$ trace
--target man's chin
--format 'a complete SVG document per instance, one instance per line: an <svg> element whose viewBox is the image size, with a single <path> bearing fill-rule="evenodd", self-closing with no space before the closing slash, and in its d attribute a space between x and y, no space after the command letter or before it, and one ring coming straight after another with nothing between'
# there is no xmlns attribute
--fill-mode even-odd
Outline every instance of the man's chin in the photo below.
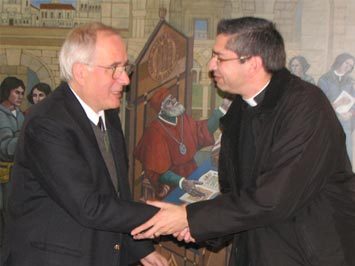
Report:
<svg viewBox="0 0 355 266"><path fill-rule="evenodd" d="M213 79L215 87L217 87L221 89L222 89L224 84L223 85L223 81L222 78L215 78Z"/></svg>
<svg viewBox="0 0 355 266"><path fill-rule="evenodd" d="M225 91L225 87L223 83L219 82L215 82L215 86L222 91Z"/></svg>
<svg viewBox="0 0 355 266"><path fill-rule="evenodd" d="M116 109L121 107L121 99L115 99L115 101L112 101L109 105L107 109Z"/></svg>

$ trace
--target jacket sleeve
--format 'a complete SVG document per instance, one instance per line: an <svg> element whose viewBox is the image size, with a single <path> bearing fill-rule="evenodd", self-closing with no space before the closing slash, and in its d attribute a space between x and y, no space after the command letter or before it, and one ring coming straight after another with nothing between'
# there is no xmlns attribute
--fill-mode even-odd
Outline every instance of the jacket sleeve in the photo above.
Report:
<svg viewBox="0 0 355 266"><path fill-rule="evenodd" d="M145 257L154 251L155 251L154 246L152 240L134 240L130 235L126 235L127 239L126 243L128 247L127 249L128 251L128 263L131 264L138 262L141 259Z"/></svg>
<svg viewBox="0 0 355 266"><path fill-rule="evenodd" d="M19 131L12 129L8 120L9 119L4 113L0 112L0 159L2 159L8 161L12 161L13 159L18 139Z"/></svg>
<svg viewBox="0 0 355 266"><path fill-rule="evenodd" d="M187 206L187 216L192 236L198 241L224 236L282 221L291 217L301 208L316 197L324 187L329 176L337 168L336 164L343 161L346 155L344 135L333 111L326 98L320 93L313 89L313 94L301 93L279 103L278 110L274 115L279 116L270 126L272 134L268 135L269 140L262 145L270 145L265 149L267 154L261 162L256 178L256 188L252 191L243 191L239 194L230 192L219 196L212 200L194 203Z"/></svg>
<svg viewBox="0 0 355 266"><path fill-rule="evenodd" d="M101 157L97 155L98 149L95 145L91 145L89 139L83 142L82 138L86 138L86 134L79 135L72 127L63 123L59 123L44 117L36 117L30 121L24 133L25 155L31 158L30 165L31 171L41 187L45 190L47 195L59 205L79 223L83 226L100 230L111 231L122 233L128 233L134 228L144 222L157 212L157 208L129 200L124 200L117 197L113 191L113 187L108 186L108 174L104 165L100 166ZM95 168L90 162L99 161Z"/></svg>

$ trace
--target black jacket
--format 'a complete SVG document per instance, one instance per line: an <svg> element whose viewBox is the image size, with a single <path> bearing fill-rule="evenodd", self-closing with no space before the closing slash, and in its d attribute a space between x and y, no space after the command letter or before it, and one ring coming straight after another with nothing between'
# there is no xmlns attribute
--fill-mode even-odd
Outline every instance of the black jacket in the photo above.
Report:
<svg viewBox="0 0 355 266"><path fill-rule="evenodd" d="M5 265L24 266L50 266L54 265L77 266L108 266L127 265L140 259L154 250L151 241L134 241L129 234L131 230L148 219L156 212L156 208L132 201L127 176L128 165L125 144L117 110L105 111L106 123L117 172L120 193L118 197L99 148L89 120L79 102L66 84L62 84L53 94L44 101L35 106L27 118L18 144L15 161L10 183L10 190L4 255Z"/></svg>
<svg viewBox="0 0 355 266"><path fill-rule="evenodd" d="M320 89L292 75L285 69L273 74L270 84L266 88L264 99L256 108L252 121L252 131L255 147L255 156L250 176L241 176L238 151L240 124L243 100L238 96L233 102L228 112L221 120L223 130L219 168L219 175L222 195L210 201L196 203L187 206L189 224L192 236L199 241L217 238L221 241L234 238L234 245L230 264L235 266L239 256L244 254L241 246L238 252L234 252L239 237L244 240L251 266L326 266L355 265L355 254L352 249L355 245L355 179L346 153L344 133L329 102ZM248 180L249 186L241 187L241 180Z"/></svg>

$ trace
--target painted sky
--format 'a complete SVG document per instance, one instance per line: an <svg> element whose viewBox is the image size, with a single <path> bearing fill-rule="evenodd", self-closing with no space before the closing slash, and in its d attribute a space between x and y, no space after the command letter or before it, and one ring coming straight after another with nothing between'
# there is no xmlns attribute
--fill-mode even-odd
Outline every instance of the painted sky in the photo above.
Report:
<svg viewBox="0 0 355 266"><path fill-rule="evenodd" d="M49 0L32 0L31 3L33 5L37 7L42 3L50 3L55 1ZM72 4L75 8L76 4L76 0L61 0L58 2L68 4Z"/></svg>

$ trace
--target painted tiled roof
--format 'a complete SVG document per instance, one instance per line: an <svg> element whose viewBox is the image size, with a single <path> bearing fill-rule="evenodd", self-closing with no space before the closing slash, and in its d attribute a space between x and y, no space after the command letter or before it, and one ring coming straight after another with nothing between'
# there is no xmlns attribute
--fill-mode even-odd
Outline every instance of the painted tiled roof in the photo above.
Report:
<svg viewBox="0 0 355 266"><path fill-rule="evenodd" d="M59 10L57 9L62 10L75 10L75 8L70 4L53 3L48 3L46 4L40 4L40 9L46 9Z"/></svg>

